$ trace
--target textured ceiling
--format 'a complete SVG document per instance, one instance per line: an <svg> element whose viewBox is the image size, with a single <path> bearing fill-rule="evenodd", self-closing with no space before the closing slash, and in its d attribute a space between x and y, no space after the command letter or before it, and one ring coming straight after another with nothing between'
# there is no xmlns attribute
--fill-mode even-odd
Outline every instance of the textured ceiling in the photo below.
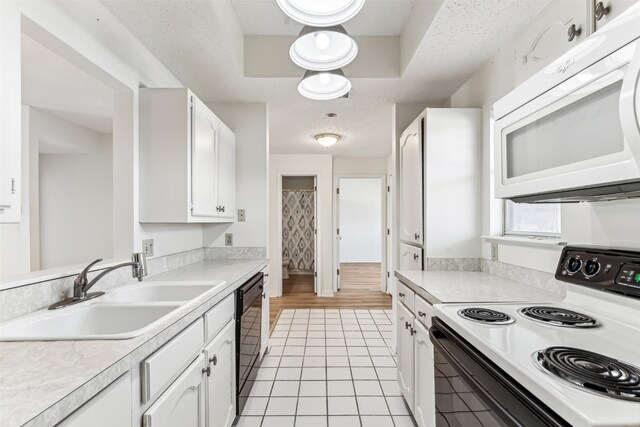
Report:
<svg viewBox="0 0 640 427"><path fill-rule="evenodd" d="M112 133L112 115L113 95L112 90L80 69L31 38L23 34L21 52L22 104L32 106L63 119L100 133Z"/></svg>
<svg viewBox="0 0 640 427"><path fill-rule="evenodd" d="M367 0L358 15L344 25L349 34L356 36L400 36L409 18L415 0ZM283 14L274 0L231 0L244 35L297 35L303 26Z"/></svg>
<svg viewBox="0 0 640 427"><path fill-rule="evenodd" d="M445 0L435 17L402 76L398 78L354 78L350 98L324 102L306 100L297 93L298 78L246 78L234 60L232 52L218 28L210 23L215 21L208 1L122 1L112 0L103 2L174 74L184 85L191 88L203 100L213 102L265 102L269 105L271 153L311 154L328 153L345 157L387 157L391 151L391 113L393 103L439 103L448 98L480 66L541 10L548 0ZM367 6L376 17L384 15L392 22L406 21L406 8L386 9L387 3L369 0ZM344 136L340 142L327 150L312 141L314 134L332 130ZM281 32L287 17L281 13L260 24ZM242 0L233 0L240 22L254 20L244 16ZM328 112L338 112L338 118L329 122L324 116ZM275 0L264 0L262 7L275 6ZM392 4L405 4L405 0L391 0Z"/></svg>

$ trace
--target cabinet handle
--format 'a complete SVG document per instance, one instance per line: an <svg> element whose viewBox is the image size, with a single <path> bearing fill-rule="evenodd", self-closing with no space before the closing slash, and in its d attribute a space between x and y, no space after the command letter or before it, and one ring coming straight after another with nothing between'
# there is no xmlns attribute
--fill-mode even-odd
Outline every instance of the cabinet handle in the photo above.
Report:
<svg viewBox="0 0 640 427"><path fill-rule="evenodd" d="M581 34L581 28L576 26L575 24L572 24L568 29L567 33L568 37L568 41L571 42L577 37Z"/></svg>
<svg viewBox="0 0 640 427"><path fill-rule="evenodd" d="M265 299L266 299L266 294L264 291L262 294L262 298Z"/></svg>
<svg viewBox="0 0 640 427"><path fill-rule="evenodd" d="M403 298L405 297L405 293L400 292L398 293L399 297Z"/></svg>
<svg viewBox="0 0 640 427"><path fill-rule="evenodd" d="M419 317L425 317L426 315L426 313L419 311L418 312Z"/></svg>
<svg viewBox="0 0 640 427"><path fill-rule="evenodd" d="M11 181L11 194L15 194L16 193L15 178L12 178Z"/></svg>
<svg viewBox="0 0 640 427"><path fill-rule="evenodd" d="M411 328L410 333L412 337L417 331L416 330L416 329Z"/></svg>
<svg viewBox="0 0 640 427"><path fill-rule="evenodd" d="M417 254L413 254L413 259L417 261L419 259L419 255Z"/></svg>
<svg viewBox="0 0 640 427"><path fill-rule="evenodd" d="M217 365L217 355L213 355L213 357L209 358L209 363L211 364L212 362L214 366Z"/></svg>
<svg viewBox="0 0 640 427"><path fill-rule="evenodd" d="M269 277L269 273L265 273L264 276L265 277Z"/></svg>
<svg viewBox="0 0 640 427"><path fill-rule="evenodd" d="M419 240L420 236L420 234L416 233L414 235L414 239L417 240Z"/></svg>
<svg viewBox="0 0 640 427"><path fill-rule="evenodd" d="M601 1L596 4L594 13L596 21L600 21L603 17L609 14L610 10L610 6L604 6L604 3Z"/></svg>
<svg viewBox="0 0 640 427"><path fill-rule="evenodd" d="M411 324L409 322L405 322L405 329L409 329L410 326L411 328Z"/></svg>
<svg viewBox="0 0 640 427"><path fill-rule="evenodd" d="M210 366L208 366L202 370L203 375L205 373L206 373L208 377L209 377L211 373L211 370Z"/></svg>
<svg viewBox="0 0 640 427"><path fill-rule="evenodd" d="M222 206L221 209L222 212L225 212L225 206Z"/></svg>

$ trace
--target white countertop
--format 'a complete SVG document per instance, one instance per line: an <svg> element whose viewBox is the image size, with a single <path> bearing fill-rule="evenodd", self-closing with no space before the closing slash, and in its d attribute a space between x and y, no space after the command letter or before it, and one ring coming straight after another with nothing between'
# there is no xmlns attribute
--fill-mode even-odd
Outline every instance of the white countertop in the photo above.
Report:
<svg viewBox="0 0 640 427"><path fill-rule="evenodd" d="M167 342L183 329L202 315L266 265L267 260L229 260L201 261L149 278L153 280L222 280L227 282L227 286L221 287L215 295L204 295L189 302L170 314L157 326L143 335L127 340L50 341L0 342L0 426L7 427L24 425L33 426L50 426L60 421L129 369Z"/></svg>
<svg viewBox="0 0 640 427"><path fill-rule="evenodd" d="M432 304L445 303L486 302L522 302L526 301L547 302L561 301L564 297L560 294L552 292L482 272L458 271L423 271L419 270L413 271L403 270L395 272L396 277Z"/></svg>

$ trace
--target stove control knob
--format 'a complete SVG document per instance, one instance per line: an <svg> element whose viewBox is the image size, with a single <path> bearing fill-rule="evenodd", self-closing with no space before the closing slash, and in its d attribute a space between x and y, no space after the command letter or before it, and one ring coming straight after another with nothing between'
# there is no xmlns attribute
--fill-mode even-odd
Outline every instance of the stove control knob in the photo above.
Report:
<svg viewBox="0 0 640 427"><path fill-rule="evenodd" d="M592 277L596 275L599 271L600 269L600 265L597 261L589 260L585 262L584 269L584 273L586 277Z"/></svg>
<svg viewBox="0 0 640 427"><path fill-rule="evenodd" d="M581 269L582 265L582 264L581 260L575 258L570 258L567 262L566 264L566 268L568 272L572 273L576 273L577 272Z"/></svg>

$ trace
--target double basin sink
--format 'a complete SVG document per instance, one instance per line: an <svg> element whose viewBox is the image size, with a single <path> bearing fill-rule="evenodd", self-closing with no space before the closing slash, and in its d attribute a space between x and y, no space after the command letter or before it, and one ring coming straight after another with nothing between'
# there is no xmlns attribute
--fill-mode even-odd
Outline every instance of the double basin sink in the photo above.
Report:
<svg viewBox="0 0 640 427"><path fill-rule="evenodd" d="M5 322L0 324L0 341L85 340L107 340L135 338L152 329L175 310L206 293L213 295L227 284L223 281L159 282L144 281L138 284L116 287L97 298L70 306L55 310L43 310Z"/></svg>

